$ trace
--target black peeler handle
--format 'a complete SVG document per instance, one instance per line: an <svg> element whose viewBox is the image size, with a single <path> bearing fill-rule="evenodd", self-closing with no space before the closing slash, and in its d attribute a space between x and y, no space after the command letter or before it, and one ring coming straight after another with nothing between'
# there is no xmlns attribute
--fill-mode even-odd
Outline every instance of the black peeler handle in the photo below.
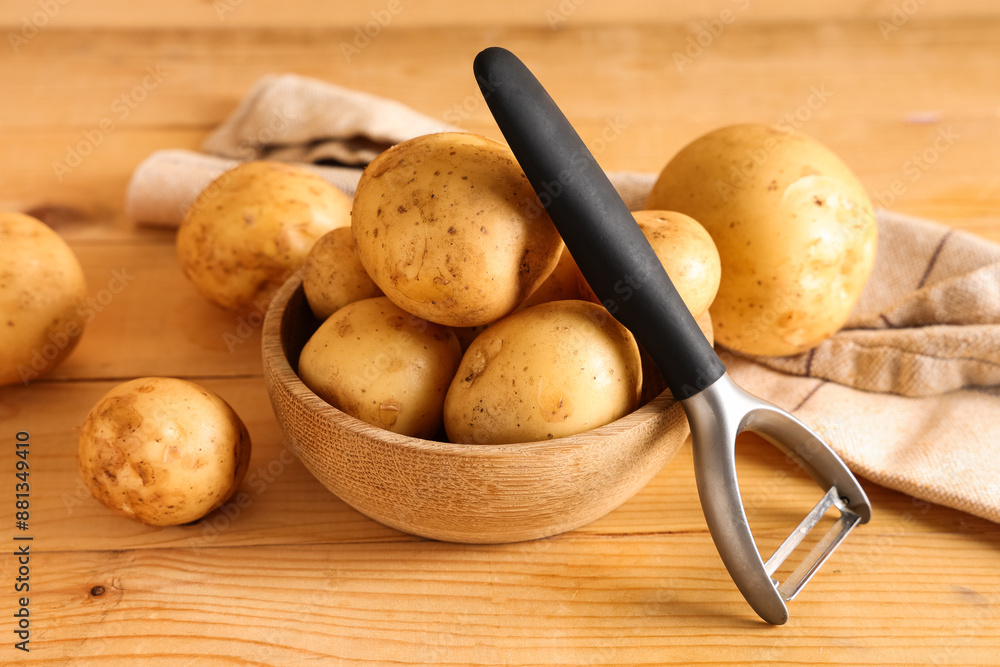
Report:
<svg viewBox="0 0 1000 667"><path fill-rule="evenodd" d="M474 62L474 71L482 93L500 129L590 286L615 318L628 328L654 361L675 398L682 400L692 397L721 377L726 369L693 318L624 202L575 130L540 83L518 58L505 49L493 46L479 53Z"/></svg>

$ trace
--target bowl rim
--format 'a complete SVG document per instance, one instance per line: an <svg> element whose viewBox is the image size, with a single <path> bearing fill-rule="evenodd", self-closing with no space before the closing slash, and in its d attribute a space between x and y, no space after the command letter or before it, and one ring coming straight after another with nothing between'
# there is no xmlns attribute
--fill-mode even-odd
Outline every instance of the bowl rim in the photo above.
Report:
<svg viewBox="0 0 1000 667"><path fill-rule="evenodd" d="M306 386L288 360L281 334L283 322L290 300L303 286L302 275L297 273L288 278L274 295L266 311L262 331L262 354L265 378L270 386L272 380L285 384L286 388L307 411L322 418L335 421L342 427L363 438L373 438L385 443L443 455L477 456L509 456L512 452L528 455L552 454L586 444L606 443L673 409L679 408L679 404L667 390L630 413L614 421L584 432L545 440L515 443L491 444L457 443L420 438L397 433L370 424L348 414L325 401Z"/></svg>

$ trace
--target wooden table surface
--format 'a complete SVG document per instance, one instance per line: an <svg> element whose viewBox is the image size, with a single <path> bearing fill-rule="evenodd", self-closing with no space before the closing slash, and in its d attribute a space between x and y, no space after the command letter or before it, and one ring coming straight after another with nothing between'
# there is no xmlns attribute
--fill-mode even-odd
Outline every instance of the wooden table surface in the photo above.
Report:
<svg viewBox="0 0 1000 667"><path fill-rule="evenodd" d="M995 3L856 0L834 3L733 0L703 2L560 0L475 3L384 0L352 3L179 0L143 10L124 0L27 0L0 4L0 209L32 211L61 232L80 257L97 310L77 351L55 373L30 385L0 387L0 539L14 552L14 433L31 432L30 654L14 649L16 558L5 555L0 570L0 663L164 665L513 664L997 664L1000 647L1000 526L865 482L876 517L852 535L791 607L791 621L781 628L760 623L732 584L711 542L697 499L689 445L636 497L593 524L554 538L497 547L432 542L388 529L346 506L317 483L284 446L262 382L258 331L232 345L240 321L202 301L177 268L171 232L137 227L123 215L124 188L135 165L157 148L196 148L262 74L291 71L400 100L425 113L499 139L471 75L472 57L495 43L512 49L530 64L593 147L609 121L625 128L598 155L606 170L657 171L681 146L703 132L731 122L787 120L831 147L854 168L878 204L1000 240L1000 13ZM254 447L244 506L228 506L193 526L154 529L114 516L91 498L76 474L76 431L94 402L115 383L147 374L190 378L220 393L247 421ZM764 548L775 545L817 500L817 488L805 478L776 476L784 457L757 441L739 450L742 487L767 499L751 508L751 524ZM67 172L56 168L75 150L87 153ZM161 80L135 93L151 69Z"/></svg>

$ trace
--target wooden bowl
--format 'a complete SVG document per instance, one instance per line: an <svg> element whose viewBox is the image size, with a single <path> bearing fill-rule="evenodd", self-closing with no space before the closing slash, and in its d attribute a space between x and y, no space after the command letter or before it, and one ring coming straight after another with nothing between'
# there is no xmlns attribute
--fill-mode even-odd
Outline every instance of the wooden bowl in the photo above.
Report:
<svg viewBox="0 0 1000 667"><path fill-rule="evenodd" d="M405 532L439 540L469 543L504 543L546 537L579 527L608 513L638 492L675 454L690 432L681 406L668 395L659 396L636 411L612 423L578 435L539 442L499 445L450 444L400 435L362 422L329 405L303 384L295 372L302 347L319 324L310 311L299 278L292 277L275 296L266 314L263 331L263 371L276 417L292 449L321 483L352 507L379 522Z"/></svg>

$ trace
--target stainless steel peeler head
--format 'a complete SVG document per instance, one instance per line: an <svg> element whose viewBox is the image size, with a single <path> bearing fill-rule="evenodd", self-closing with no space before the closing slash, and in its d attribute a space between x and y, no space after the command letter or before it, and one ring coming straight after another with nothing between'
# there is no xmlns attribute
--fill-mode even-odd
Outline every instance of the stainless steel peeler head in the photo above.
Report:
<svg viewBox="0 0 1000 667"><path fill-rule="evenodd" d="M695 472L700 499L711 535L729 573L744 597L761 618L772 624L784 624L788 619L787 601L793 598L856 525L868 522L871 516L871 505L859 483L840 458L811 430L789 413L744 391L726 373L705 389L682 401L692 432ZM826 492L819 502L767 561L760 555L751 532L740 493L735 464L735 438L742 431L751 431L763 437L800 464ZM840 510L840 518L784 582L779 583L771 576L832 506Z"/></svg>

